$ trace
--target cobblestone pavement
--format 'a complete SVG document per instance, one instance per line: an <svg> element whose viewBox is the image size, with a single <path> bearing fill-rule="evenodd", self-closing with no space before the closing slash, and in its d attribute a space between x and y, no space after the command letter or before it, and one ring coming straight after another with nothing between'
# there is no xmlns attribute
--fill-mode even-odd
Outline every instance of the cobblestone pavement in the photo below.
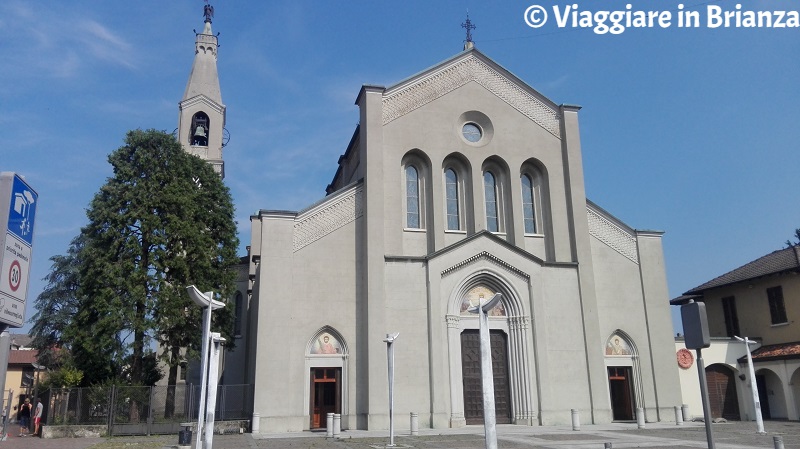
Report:
<svg viewBox="0 0 800 449"><path fill-rule="evenodd" d="M633 424L585 425L577 432L568 427L533 427L506 425L498 426L498 449L540 448L545 449L603 449L606 443L611 443L613 448L659 448L696 449L707 448L705 429L702 423L690 423L680 426L665 424L647 424L646 429L639 429ZM385 449L389 442L388 433L375 431L343 431L339 439L326 438L325 433L307 432L284 434L228 435L214 436L213 449ZM785 422L771 421L765 423L766 435L757 435L755 422L733 422L712 425L713 435L717 449L774 448L773 437L781 436L785 449L800 449L800 422ZM29 449L160 449L174 447L177 442L177 435L141 437L40 439L35 437L21 438L11 435L6 441L0 442L0 448ZM395 448L448 449L481 449L485 447L482 426L470 426L459 429L420 429L420 436L409 436L407 431L399 431L395 437Z"/></svg>

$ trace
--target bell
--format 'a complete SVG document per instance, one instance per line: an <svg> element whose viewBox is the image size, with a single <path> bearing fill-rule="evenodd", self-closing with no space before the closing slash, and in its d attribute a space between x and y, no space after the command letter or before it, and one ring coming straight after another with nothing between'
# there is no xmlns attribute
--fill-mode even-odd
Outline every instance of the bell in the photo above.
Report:
<svg viewBox="0 0 800 449"><path fill-rule="evenodd" d="M206 135L205 130L203 126L197 126L194 135L196 137L206 137Z"/></svg>

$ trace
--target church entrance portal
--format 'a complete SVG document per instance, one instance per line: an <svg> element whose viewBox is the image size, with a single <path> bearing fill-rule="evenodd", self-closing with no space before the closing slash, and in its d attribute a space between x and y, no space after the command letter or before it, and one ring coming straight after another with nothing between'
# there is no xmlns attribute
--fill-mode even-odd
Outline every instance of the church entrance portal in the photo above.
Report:
<svg viewBox="0 0 800 449"><path fill-rule="evenodd" d="M634 398L632 383L632 367L618 367L608 367L608 376L612 410L613 420L618 421L630 421L635 419L633 410Z"/></svg>
<svg viewBox="0 0 800 449"><path fill-rule="evenodd" d="M464 416L467 424L483 424L483 409L480 352L480 339L478 330L464 330L461 334L462 366L464 402ZM511 409L508 366L507 337L501 330L490 330L492 364L494 379L495 411L497 424L511 424Z"/></svg>
<svg viewBox="0 0 800 449"><path fill-rule="evenodd" d="M310 429L314 429L327 428L327 413L341 413L341 368L312 368L310 373L311 385L310 403L311 417Z"/></svg>

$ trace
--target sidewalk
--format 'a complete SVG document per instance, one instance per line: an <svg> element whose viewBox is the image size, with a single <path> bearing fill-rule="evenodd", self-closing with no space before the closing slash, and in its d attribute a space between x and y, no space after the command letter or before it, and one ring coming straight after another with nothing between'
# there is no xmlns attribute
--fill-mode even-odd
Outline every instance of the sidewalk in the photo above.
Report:
<svg viewBox="0 0 800 449"><path fill-rule="evenodd" d="M648 423L645 429L637 429L636 424L616 423L604 425L585 425L577 432L568 427L536 427L505 425L498 426L498 448L507 449L541 448L546 449L603 449L605 443L611 443L613 448L659 448L698 449L707 448L705 430L703 423L686 423L682 426L665 423ZM308 432L273 434L252 434L214 436L213 449L384 449L389 442L388 431L353 431L342 431L339 439L327 439L324 432ZM765 422L766 435L756 435L754 422L733 422L712 425L714 440L718 449L774 448L773 436L782 436L785 449L800 449L800 422ZM0 443L0 449L160 449L177 445L177 435L142 437L41 439L36 437L17 437L11 434L9 439ZM398 431L395 436L395 448L450 449L481 449L485 447L482 426L470 426L457 429L420 429L420 436L410 437L407 431Z"/></svg>

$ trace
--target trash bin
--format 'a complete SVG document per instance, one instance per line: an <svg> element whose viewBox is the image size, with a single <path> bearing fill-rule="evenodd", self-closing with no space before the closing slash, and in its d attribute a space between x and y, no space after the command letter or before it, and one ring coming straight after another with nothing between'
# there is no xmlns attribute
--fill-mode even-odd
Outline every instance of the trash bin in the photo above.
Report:
<svg viewBox="0 0 800 449"><path fill-rule="evenodd" d="M178 445L189 446L191 446L192 442L192 430L188 427L183 430L179 431L179 436Z"/></svg>

